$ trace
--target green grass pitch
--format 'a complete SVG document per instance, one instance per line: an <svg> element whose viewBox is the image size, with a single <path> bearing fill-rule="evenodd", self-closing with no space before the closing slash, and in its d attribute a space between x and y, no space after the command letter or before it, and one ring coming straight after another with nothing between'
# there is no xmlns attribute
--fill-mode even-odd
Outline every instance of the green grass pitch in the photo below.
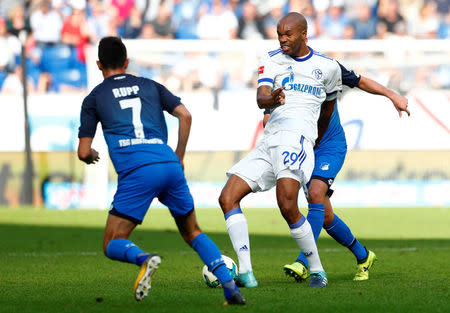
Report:
<svg viewBox="0 0 450 313"><path fill-rule="evenodd" d="M79 210L75 211L50 211L42 209L22 209L0 208L0 312L245 312L384 312L450 312L449 280L450 276L450 208L404 208L346 209L336 210L360 240L377 254L378 259L371 273L369 282L353 282L355 263L352 254L332 240L324 231L318 241L319 252L329 279L329 287L321 289L309 289L305 283L296 283L284 276L282 266L293 261L299 251L277 209L245 209L251 235L251 249L255 275L261 285L256 289L242 289L248 303L247 307L224 307L222 289L209 289L201 279L201 260L181 239L167 210L151 209L144 222L130 238L147 251L159 253L164 260L154 277L153 289L143 302L137 303L134 299L132 289L138 270L136 266L113 261L104 257L101 250L106 211ZM226 232L223 216L218 209L196 210L199 222L204 231L218 244L224 254L237 260Z"/></svg>

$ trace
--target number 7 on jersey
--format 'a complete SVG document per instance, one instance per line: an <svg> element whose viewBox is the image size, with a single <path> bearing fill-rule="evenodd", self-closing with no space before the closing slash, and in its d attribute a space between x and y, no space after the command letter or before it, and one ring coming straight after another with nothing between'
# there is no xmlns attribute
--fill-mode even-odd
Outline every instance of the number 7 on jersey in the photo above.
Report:
<svg viewBox="0 0 450 313"><path fill-rule="evenodd" d="M136 138L145 138L145 136L141 119L141 108L142 106L140 98L137 97L135 98L120 100L119 103L122 109L126 109L131 108L132 110L132 123L133 125Z"/></svg>

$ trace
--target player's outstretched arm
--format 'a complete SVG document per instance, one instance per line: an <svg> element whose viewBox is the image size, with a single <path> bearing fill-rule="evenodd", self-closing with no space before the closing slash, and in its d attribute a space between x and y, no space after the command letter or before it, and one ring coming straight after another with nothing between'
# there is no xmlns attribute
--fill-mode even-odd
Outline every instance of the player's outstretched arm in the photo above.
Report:
<svg viewBox="0 0 450 313"><path fill-rule="evenodd" d="M81 137L80 139L79 137L78 155L79 159L87 164L94 164L100 159L99 154L96 150L91 148L93 138L89 137Z"/></svg>
<svg viewBox="0 0 450 313"><path fill-rule="evenodd" d="M361 78L357 86L361 89L367 92L378 95L383 95L391 100L395 108L398 112L400 117L402 116L402 111L407 113L410 117L410 113L408 109L408 99L385 87L375 81L370 79L366 77L361 76Z"/></svg>
<svg viewBox="0 0 450 313"><path fill-rule="evenodd" d="M190 132L191 125L192 121L192 117L190 113L184 105L180 104L173 110L172 115L178 118L179 122L178 143L175 152L179 159L184 169L183 161Z"/></svg>
<svg viewBox="0 0 450 313"><path fill-rule="evenodd" d="M257 99L258 107L262 109L270 109L280 105L283 105L285 102L285 95L283 91L286 87L282 87L277 89L272 92L272 88L269 86L264 85L257 88Z"/></svg>

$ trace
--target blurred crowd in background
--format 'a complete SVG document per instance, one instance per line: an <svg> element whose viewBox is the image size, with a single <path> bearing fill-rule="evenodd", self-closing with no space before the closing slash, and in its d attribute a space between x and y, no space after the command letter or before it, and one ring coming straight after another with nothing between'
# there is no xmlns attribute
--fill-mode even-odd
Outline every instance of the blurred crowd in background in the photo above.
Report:
<svg viewBox="0 0 450 313"><path fill-rule="evenodd" d="M102 0L0 0L0 86L2 94L22 93L21 43L19 34L25 29L27 35L22 38L27 58L27 88L32 93L81 91L87 89L86 58L86 46L97 43L102 36L112 35L130 39L277 39L276 26L283 14L294 11L304 14L308 21L308 37L324 39L382 39L396 37L427 39L450 39L450 0ZM169 81L173 88L179 90L190 90L201 87L214 88L238 88L237 83L250 88L254 83L254 67L247 76L236 79L214 79L221 82L206 86L199 86L193 77ZM432 75L425 79L439 81L437 88L450 87L450 68L446 66L432 69ZM138 74L163 80L160 72L151 65L134 66ZM237 73L229 72L227 76L240 75L240 64L236 69ZM205 56L194 55L190 67L194 66L195 60ZM209 64L217 61L215 57L210 58ZM176 73L181 72L179 63Z"/></svg>

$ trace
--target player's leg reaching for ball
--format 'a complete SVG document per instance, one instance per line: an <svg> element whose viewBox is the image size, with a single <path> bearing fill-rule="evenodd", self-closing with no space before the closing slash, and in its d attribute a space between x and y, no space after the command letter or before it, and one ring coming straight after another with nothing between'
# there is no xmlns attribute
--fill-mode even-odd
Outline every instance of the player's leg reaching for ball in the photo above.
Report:
<svg viewBox="0 0 450 313"><path fill-rule="evenodd" d="M325 211L323 227L331 237L341 244L349 249L354 255L357 261L357 272L353 280L367 280L369 277L369 270L372 266L377 256L372 251L368 250L354 237L349 228L333 211L329 196L325 192L323 199ZM293 264L285 265L284 270L286 274L293 277L299 282L304 280L307 276L308 262L303 253L301 251L296 261ZM311 182L310 189L315 187L315 190L320 190L326 184L321 185L317 179L313 179ZM317 197L319 197L320 193L310 193L309 201L317 201ZM317 241L321 229L314 225L313 232ZM309 220L311 212L307 215Z"/></svg>
<svg viewBox="0 0 450 313"><path fill-rule="evenodd" d="M136 226L136 223L128 219L110 214L107 221L104 238L103 246L105 255L110 259L135 264L141 267L141 269L135 282L134 288L135 298L138 301L144 300L151 288L151 281L154 273L161 263L161 258L156 254L151 254L144 251L131 241L128 238L132 231Z"/></svg>
<svg viewBox="0 0 450 313"><path fill-rule="evenodd" d="M297 204L298 194L300 183L295 179L286 177L278 179L276 192L278 205L282 214L289 226L291 234L301 250L305 252L304 254L311 268L311 279L309 287L323 287L327 286L328 282L325 272L322 266L310 224L306 218L299 212Z"/></svg>
<svg viewBox="0 0 450 313"><path fill-rule="evenodd" d="M197 223L194 210L186 215L175 217L175 220L181 235L185 241L187 243L194 249L202 260L208 267L208 268L218 279L223 287L225 299L226 299L225 305L245 305L246 301L241 294L239 289L236 285L223 259L220 251L216 245L206 234L202 233Z"/></svg>
<svg viewBox="0 0 450 313"><path fill-rule="evenodd" d="M330 198L333 192L330 188L343 165L347 151L344 133L340 132L331 140L322 141L314 151L315 157L315 163L314 168L310 182L304 188L305 196L308 201L309 210L307 218L310 223L316 243L323 226L326 230L332 224L335 216L331 205ZM364 263L365 267L361 267L361 269L368 268L365 258L371 259L365 249L354 237L347 226L339 218L335 220L337 227L333 231L334 223L328 232L332 238L345 246L348 246L357 259L358 263ZM295 263L284 266L284 270L287 275L293 277L299 282L304 281L307 277L308 261L301 251Z"/></svg>
<svg viewBox="0 0 450 313"><path fill-rule="evenodd" d="M311 195L305 195L309 202L307 219L311 226L314 238L316 243L323 226L325 216L324 197L328 187L323 181L313 178L305 187L306 192L311 189ZM308 261L302 251L299 255L294 263L285 265L283 268L287 276L294 277L297 282L302 282L308 278Z"/></svg>
<svg viewBox="0 0 450 313"><path fill-rule="evenodd" d="M109 214L105 233L104 246L104 250L107 257L114 260L135 264L141 267L140 271L134 285L135 299L139 301L143 300L148 294L151 288L152 277L161 262L159 255L145 252L132 242L127 239L134 228L136 224L124 218ZM243 305L246 303L239 290L226 267L219 249L200 229L197 224L194 210L183 216L179 216L175 218L176 223L184 240L197 252L202 260L219 280L222 284L227 305Z"/></svg>
<svg viewBox="0 0 450 313"><path fill-rule="evenodd" d="M181 165L177 163L161 163L142 167L119 179L118 189L114 198L113 207L110 212L106 228L104 243L105 254L112 259L137 264L141 269L134 285L135 298L139 301L145 298L151 288L152 276L162 260L159 256L144 252L128 239L130 234L137 224L141 223L153 199L157 195L159 201L168 207L175 220L183 239L196 251L207 266L222 283L227 304L245 304L245 300L241 295L224 263L221 253L217 247L200 229L197 223L193 206L193 201ZM133 182L133 188L124 188L129 185L129 181ZM152 178L156 176L160 177L157 181Z"/></svg>
<svg viewBox="0 0 450 313"><path fill-rule="evenodd" d="M241 178L236 175L231 175L220 195L219 200L220 205L224 214L227 229L234 249L238 257L239 271L236 282L239 286L248 288L257 287L258 283L254 276L251 262L248 226L245 216L240 208L240 200L252 191L249 185Z"/></svg>
<svg viewBox="0 0 450 313"><path fill-rule="evenodd" d="M352 252L356 259L357 263L357 271L354 278L355 281L360 281L369 279L369 271L376 259L375 253L365 248L354 236L349 228L333 211L329 197L327 196L325 200L326 213L324 225L324 228L330 236L342 245L346 247Z"/></svg>

